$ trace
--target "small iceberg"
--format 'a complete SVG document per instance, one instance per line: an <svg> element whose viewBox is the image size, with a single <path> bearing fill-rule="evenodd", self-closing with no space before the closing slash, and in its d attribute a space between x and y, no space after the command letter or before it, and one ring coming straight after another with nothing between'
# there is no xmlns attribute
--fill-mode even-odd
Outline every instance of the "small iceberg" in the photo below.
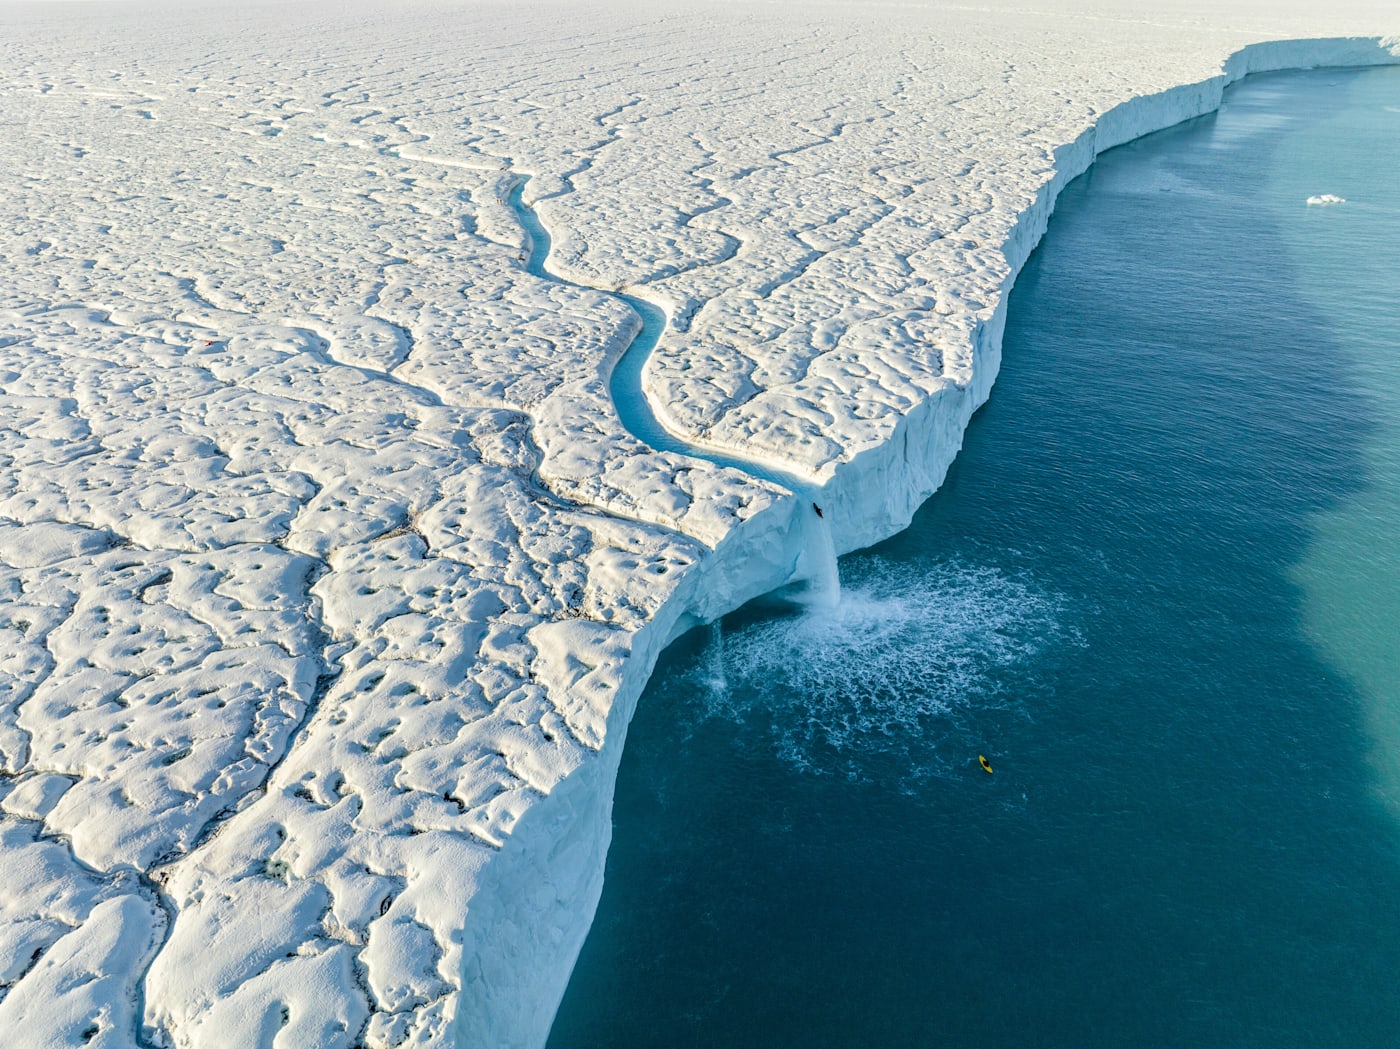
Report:
<svg viewBox="0 0 1400 1049"><path fill-rule="evenodd" d="M1341 204L1346 203L1345 198L1331 194L1322 194L1308 197L1306 202L1308 206L1323 206Z"/></svg>

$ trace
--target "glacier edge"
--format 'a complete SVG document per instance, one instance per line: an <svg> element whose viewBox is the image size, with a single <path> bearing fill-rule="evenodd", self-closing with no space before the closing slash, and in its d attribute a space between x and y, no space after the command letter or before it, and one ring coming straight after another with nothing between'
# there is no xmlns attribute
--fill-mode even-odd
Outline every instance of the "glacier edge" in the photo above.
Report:
<svg viewBox="0 0 1400 1049"><path fill-rule="evenodd" d="M622 683L608 716L608 728L601 754L523 816L509 840L483 872L462 945L465 970L454 1026L458 1045L531 1049L544 1045L601 895L615 780L628 724L662 649L685 628L714 619L787 582L801 551L794 547L796 499L785 499L733 529L640 633L621 667ZM1045 232L1061 191L1108 149L1218 110L1226 87L1255 73L1400 64L1400 38L1375 36L1277 40L1248 45L1228 56L1217 76L1119 102L1073 141L1056 148L1054 169L999 249L1009 268L993 310L968 331L974 379L966 385L948 383L903 416L889 439L832 466L819 489L840 554L872 545L906 528L919 506L941 486L973 413L988 399L998 371L1010 289Z"/></svg>

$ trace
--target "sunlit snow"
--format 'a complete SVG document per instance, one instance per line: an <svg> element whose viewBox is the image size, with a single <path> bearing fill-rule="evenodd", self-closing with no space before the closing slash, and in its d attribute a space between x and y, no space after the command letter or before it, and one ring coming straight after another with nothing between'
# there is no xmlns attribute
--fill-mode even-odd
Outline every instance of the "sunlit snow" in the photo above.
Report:
<svg viewBox="0 0 1400 1049"><path fill-rule="evenodd" d="M1053 0L972 8L854 3L745 5L697 2L673 6L252 6L246 7L0 6L0 755L0 1040L7 1046L539 1046L598 900L622 731L658 652L674 633L798 576L833 595L832 556L892 533L938 485L996 371L1006 294L1065 183L1102 149L1213 108L1226 81L1260 68L1393 61L1390 5L1228 5L1181 13L1117 0L1088 14ZM680 442L801 478L803 497L706 459L650 449L618 420L608 377L640 324L627 297L653 302L669 321L641 381L655 416ZM527 176L520 202L550 235L550 274L539 269L511 194ZM1360 34L1358 39L1264 46L1229 57L1257 40Z"/></svg>

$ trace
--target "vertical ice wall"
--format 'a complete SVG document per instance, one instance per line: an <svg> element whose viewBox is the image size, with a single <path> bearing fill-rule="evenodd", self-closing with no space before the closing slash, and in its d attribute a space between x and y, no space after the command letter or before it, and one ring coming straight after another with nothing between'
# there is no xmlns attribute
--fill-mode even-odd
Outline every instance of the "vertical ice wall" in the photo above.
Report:
<svg viewBox="0 0 1400 1049"><path fill-rule="evenodd" d="M1220 76L1119 103L1071 143L1056 150L1054 172L1036 191L1033 203L1018 215L1000 249L1006 267L993 307L964 328L968 345L959 381L944 385L896 422L891 437L827 468L818 496L834 521L833 540L843 553L877 542L904 528L922 502L938 488L959 448L970 416L987 399L998 369L1009 294L1014 280L1046 230L1060 191L1107 149L1219 109L1225 88L1246 75L1277 70L1400 64L1400 43L1372 37L1272 42L1248 47L1229 57ZM533 990L524 982L504 983L500 996L483 970L472 984L483 989L480 999L463 1001L460 1044L541 1045L550 1027L544 1012L526 1007ZM608 735L616 747L605 762L606 770L585 792L592 807L584 818L574 801L569 816L521 847L521 862L527 864L562 847L585 852L576 839L581 823L594 827L591 838L604 844L586 855L601 868L610 838L611 795L625 727L641 684L627 688L626 712ZM724 552L698 568L700 596L687 594L677 600L698 601L707 609L700 617L682 616L685 622L702 621L735 606L729 602L743 590L727 582L712 594L706 579L724 560ZM529 905L510 907L510 886L539 878L501 875L499 897L493 892L488 928L514 928L529 921ZM572 965L587 926L562 936L555 926L545 953L535 962L515 967L536 973L533 964L546 965L552 948ZM629 682L648 677L659 649L649 647L627 666ZM784 581L781 558L767 561L758 592ZM601 886L600 868L581 894L587 903L577 912L592 915ZM556 1008L565 980L550 998ZM504 1008L511 1019L504 1025L496 1018ZM569 913L569 903L558 900L559 911ZM781 532L765 537L776 547Z"/></svg>

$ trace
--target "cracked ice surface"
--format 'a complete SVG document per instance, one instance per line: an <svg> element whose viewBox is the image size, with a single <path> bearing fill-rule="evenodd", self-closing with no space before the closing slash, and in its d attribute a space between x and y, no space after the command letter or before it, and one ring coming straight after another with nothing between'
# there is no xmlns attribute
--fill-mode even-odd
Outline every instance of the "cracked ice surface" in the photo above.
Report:
<svg viewBox="0 0 1400 1049"><path fill-rule="evenodd" d="M687 610L710 615L786 577L794 558L791 500L730 470L647 450L619 425L606 378L637 324L612 289L664 304L672 322L646 372L657 413L693 441L741 448L822 480L892 442L909 413L951 390L957 399L923 444L944 467L996 366L983 343L1026 246L1013 243L1067 148L1125 100L1215 76L1229 53L1256 39L1393 31L1372 4L1280 14L1276 5L1143 14L1124 4L1076 14L1043 1L1012 12L864 5L615 9L497 7L215 12L7 8L0 16L0 628L0 1026L6 1045L356 1046L533 1044L541 1040L597 898L621 733L655 654ZM526 273L526 239L507 202L515 172L554 240L550 282ZM847 505L840 545L899 526L901 512Z"/></svg>

